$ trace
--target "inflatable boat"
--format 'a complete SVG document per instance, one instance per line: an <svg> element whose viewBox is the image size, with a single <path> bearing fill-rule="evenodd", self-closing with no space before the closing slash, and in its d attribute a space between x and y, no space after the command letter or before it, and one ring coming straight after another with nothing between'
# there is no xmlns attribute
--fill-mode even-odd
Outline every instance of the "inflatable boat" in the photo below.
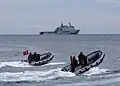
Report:
<svg viewBox="0 0 120 86"><path fill-rule="evenodd" d="M73 72L77 75L81 74L87 71L91 68L95 67L101 64L102 63L105 56L105 55L102 51L98 50L96 51L95 51L87 55L87 63L89 63L85 66L78 65L75 69L75 72ZM67 71L71 72L71 68L70 64L66 66L61 69L61 71L64 71L69 72Z"/></svg>
<svg viewBox="0 0 120 86"><path fill-rule="evenodd" d="M48 53L38 54L36 55L39 55L40 59L39 61L31 61L31 63L29 63L30 65L37 66L46 64L50 62L54 57L54 55L52 55L49 51ZM23 62L28 62L28 60L20 60Z"/></svg>

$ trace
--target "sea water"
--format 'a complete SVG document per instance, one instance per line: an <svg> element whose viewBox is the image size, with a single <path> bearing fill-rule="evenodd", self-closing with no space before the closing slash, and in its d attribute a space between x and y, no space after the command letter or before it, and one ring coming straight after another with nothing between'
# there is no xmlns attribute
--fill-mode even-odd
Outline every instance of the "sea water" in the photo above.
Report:
<svg viewBox="0 0 120 86"><path fill-rule="evenodd" d="M117 35L111 34L113 35L109 34L108 35L104 34L98 34L100 35L94 34L82 34L78 35L0 35L0 86L119 86L120 82L120 35L116 34ZM61 68L68 64L69 64L69 56L73 55L77 57L78 55L81 51L86 55L96 50L100 50L104 52L106 56L105 57L104 61L97 67L93 68L86 72L78 76L70 72L65 72L61 71ZM39 66L32 66L27 63L19 61L27 59L27 56L23 56L23 52L24 50L28 50L33 53L35 52L39 53L50 52L55 55L55 56L51 62L45 65Z"/></svg>

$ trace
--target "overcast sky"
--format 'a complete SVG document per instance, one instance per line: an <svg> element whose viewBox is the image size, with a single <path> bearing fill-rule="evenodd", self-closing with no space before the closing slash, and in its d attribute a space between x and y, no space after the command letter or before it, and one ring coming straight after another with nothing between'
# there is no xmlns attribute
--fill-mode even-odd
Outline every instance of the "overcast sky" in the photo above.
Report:
<svg viewBox="0 0 120 86"><path fill-rule="evenodd" d="M111 34L117 33L115 34L120 34L120 0L0 0L0 34L25 34L38 33L41 31L53 30L58 26L59 26L62 21L64 24L68 24L70 21L76 28L77 29L81 29L80 34L108 34L113 33Z"/></svg>

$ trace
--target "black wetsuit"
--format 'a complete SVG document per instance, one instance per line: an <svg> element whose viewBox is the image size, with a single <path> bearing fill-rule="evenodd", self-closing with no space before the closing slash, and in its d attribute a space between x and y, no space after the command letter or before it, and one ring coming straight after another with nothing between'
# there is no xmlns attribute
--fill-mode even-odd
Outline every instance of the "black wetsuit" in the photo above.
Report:
<svg viewBox="0 0 120 86"><path fill-rule="evenodd" d="M35 54L32 55L32 60L35 61L40 61L40 54L33 53Z"/></svg>
<svg viewBox="0 0 120 86"><path fill-rule="evenodd" d="M74 58L73 57L73 61L75 68L76 68L78 64L78 61Z"/></svg>
<svg viewBox="0 0 120 86"><path fill-rule="evenodd" d="M28 58L28 62L31 63L32 59L32 54L29 54Z"/></svg>
<svg viewBox="0 0 120 86"><path fill-rule="evenodd" d="M35 59L35 61L40 61L40 54L36 54Z"/></svg>
<svg viewBox="0 0 120 86"><path fill-rule="evenodd" d="M80 53L78 57L79 62L79 66L80 65L84 66L87 65L87 57L85 55L81 54Z"/></svg>
<svg viewBox="0 0 120 86"><path fill-rule="evenodd" d="M77 67L78 63L76 59L74 57L71 64L71 72L75 72L75 68Z"/></svg>

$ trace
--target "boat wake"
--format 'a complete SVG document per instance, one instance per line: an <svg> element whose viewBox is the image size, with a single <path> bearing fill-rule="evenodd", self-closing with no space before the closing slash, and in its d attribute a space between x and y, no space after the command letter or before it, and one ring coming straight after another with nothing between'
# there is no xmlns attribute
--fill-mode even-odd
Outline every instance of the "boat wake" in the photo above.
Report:
<svg viewBox="0 0 120 86"><path fill-rule="evenodd" d="M92 68L87 72L83 74L81 74L81 77L83 78L75 79L80 81L76 82L78 81L74 82L72 82L68 84L63 84L66 86L71 86L69 85L76 86L90 86L103 85L110 84L110 85L114 83L120 82L120 70L116 71L114 71L106 69L101 69L97 67L96 68ZM61 86L61 84L59 85Z"/></svg>
<svg viewBox="0 0 120 86"><path fill-rule="evenodd" d="M44 71L32 71L16 72L1 72L0 75L0 82L38 82L51 80L55 80L67 78L71 77L74 78L78 78L73 76L77 76L73 73L69 72L65 72L61 71L61 68L57 68L57 69L48 70ZM120 81L120 72L119 70L113 71L106 69L100 69L99 67L96 67L92 68L88 71L80 75L81 76L80 78L81 80L77 83L72 83L72 85L91 85L89 84L93 85L96 85L97 82L98 86L100 84L105 84L112 83ZM0 68L7 67L7 66L18 67L18 68L21 67L34 67L25 62L15 61L17 62L1 62L0 64ZM45 65L42 66L45 66L52 65L67 64L64 62L58 62L54 63L49 63ZM68 85L70 84L65 84ZM65 82L64 80L63 82ZM85 79L82 79L83 78Z"/></svg>
<svg viewBox="0 0 120 86"><path fill-rule="evenodd" d="M109 69L101 69L98 67L94 67L92 68L88 71L83 74L84 75L90 76L93 75L106 73L108 70Z"/></svg>
<svg viewBox="0 0 120 86"><path fill-rule="evenodd" d="M7 67L7 66L16 67L35 67L33 66L28 64L27 62L16 61L14 62L0 62L0 68ZM49 63L42 66L50 65L53 65L66 64L65 62L58 62L54 63Z"/></svg>
<svg viewBox="0 0 120 86"><path fill-rule="evenodd" d="M0 82L25 82L23 81L27 82L25 81L30 82L40 82L41 81L52 80L64 77L72 77L76 75L70 72L65 72L61 71L61 68L57 68L59 69L54 69L47 71L30 71L18 72L14 73L10 72L6 72L0 73Z"/></svg>
<svg viewBox="0 0 120 86"><path fill-rule="evenodd" d="M0 68L7 67L7 66L16 67L32 67L32 66L25 62L16 61L14 62L0 62Z"/></svg>
<svg viewBox="0 0 120 86"><path fill-rule="evenodd" d="M49 63L42 66L51 65L57 65L66 64L66 62L57 62L53 63Z"/></svg>
<svg viewBox="0 0 120 86"><path fill-rule="evenodd" d="M56 80L60 79L69 78L71 77L72 79L73 77L76 78L73 76L77 76L73 73L69 72L65 72L61 71L61 68L57 68L59 69L55 69L44 71L32 71L16 72L4 72L0 73L0 82L38 82L52 80ZM80 75L83 76L82 78L84 78L85 75L86 76L88 77L85 77L85 80L80 78L81 80L80 79L79 83L72 83L72 85L95 85L96 83L99 84L103 84L110 83L114 81L115 81L115 82L120 80L119 75L120 77L120 71L119 73L111 74L113 73L107 74L107 71L109 70L105 69L100 69L98 67L94 68L91 69L87 72L83 74ZM82 81L83 80L85 81Z"/></svg>

